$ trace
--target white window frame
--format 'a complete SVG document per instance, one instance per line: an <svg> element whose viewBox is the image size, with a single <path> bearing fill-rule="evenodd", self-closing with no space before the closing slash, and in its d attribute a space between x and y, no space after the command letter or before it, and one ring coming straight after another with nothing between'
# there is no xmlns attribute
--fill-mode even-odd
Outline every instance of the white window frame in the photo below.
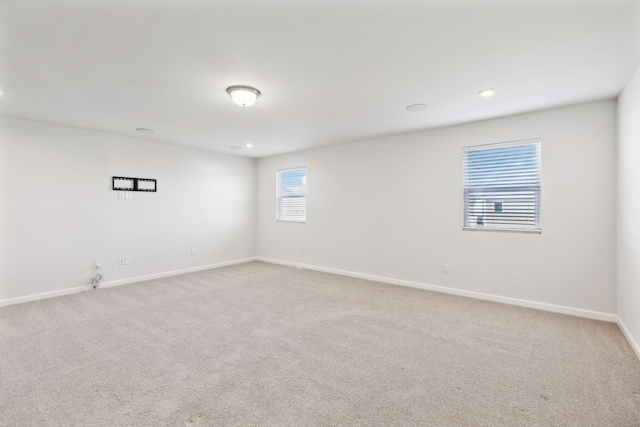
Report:
<svg viewBox="0 0 640 427"><path fill-rule="evenodd" d="M507 232L527 233L540 234L542 231L542 215L541 211L542 199L542 186L541 157L542 146L540 137L531 139L462 147L462 220L463 230ZM471 191L468 172L468 153L474 151L479 151L520 146L526 146L529 145L536 145L537 166L536 171L539 185L519 185L512 187L511 191L524 190L534 192L534 210L533 227L527 228L515 228L502 224L496 224L489 226L475 224L471 224L470 220L469 201ZM499 212L502 212L503 206L501 202Z"/></svg>
<svg viewBox="0 0 640 427"><path fill-rule="evenodd" d="M305 224L307 220L307 208L306 204L307 190L306 177L307 179L307 169L305 165L300 167L282 169L276 170L276 222ZM290 172L294 171L304 171L305 173L304 195L288 196L283 196L281 193L281 188L282 174L286 172ZM282 205L283 199L296 198L300 198L305 197L305 211L304 220L283 219L282 210Z"/></svg>

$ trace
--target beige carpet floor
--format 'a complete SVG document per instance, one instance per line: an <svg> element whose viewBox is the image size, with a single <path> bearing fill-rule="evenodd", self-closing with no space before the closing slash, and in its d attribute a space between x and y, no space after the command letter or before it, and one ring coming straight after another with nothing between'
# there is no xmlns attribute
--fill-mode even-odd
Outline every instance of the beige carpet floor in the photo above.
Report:
<svg viewBox="0 0 640 427"><path fill-rule="evenodd" d="M615 324L258 262L245 264L0 308L0 427L57 426L502 426L623 427L640 426L640 362Z"/></svg>

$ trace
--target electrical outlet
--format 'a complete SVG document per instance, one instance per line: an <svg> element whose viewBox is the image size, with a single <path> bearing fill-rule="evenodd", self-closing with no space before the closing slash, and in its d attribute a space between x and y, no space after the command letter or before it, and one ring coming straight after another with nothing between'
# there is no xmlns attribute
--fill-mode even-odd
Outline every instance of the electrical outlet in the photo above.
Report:
<svg viewBox="0 0 640 427"><path fill-rule="evenodd" d="M449 264L447 263L443 263L442 267L442 271L445 273L449 273Z"/></svg>
<svg viewBox="0 0 640 427"><path fill-rule="evenodd" d="M303 254L304 253L304 249L303 246L300 246L299 249L299 254Z"/></svg>
<svg viewBox="0 0 640 427"><path fill-rule="evenodd" d="M132 256L126 256L125 259L125 264L127 264L127 265L132 263Z"/></svg>
<svg viewBox="0 0 640 427"><path fill-rule="evenodd" d="M120 256L119 258L118 256L118 264L120 265L124 265L125 263L125 258L124 256Z"/></svg>
<svg viewBox="0 0 640 427"><path fill-rule="evenodd" d="M197 249L193 248L191 250L191 256L195 256L196 254L196 250Z"/></svg>

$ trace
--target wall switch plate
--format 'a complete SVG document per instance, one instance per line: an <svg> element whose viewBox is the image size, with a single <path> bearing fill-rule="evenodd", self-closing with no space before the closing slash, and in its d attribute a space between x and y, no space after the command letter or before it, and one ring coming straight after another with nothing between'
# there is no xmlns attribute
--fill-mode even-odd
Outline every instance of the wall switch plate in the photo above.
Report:
<svg viewBox="0 0 640 427"><path fill-rule="evenodd" d="M196 250L197 249L193 248L191 250L191 256L195 256L196 254Z"/></svg>
<svg viewBox="0 0 640 427"><path fill-rule="evenodd" d="M124 265L125 263L125 258L124 256L120 256L119 258L118 256L118 264L120 265Z"/></svg>
<svg viewBox="0 0 640 427"><path fill-rule="evenodd" d="M127 200L131 200L132 198L132 194L134 193L130 192L125 192L125 197Z"/></svg>
<svg viewBox="0 0 640 427"><path fill-rule="evenodd" d="M121 191L119 191L118 194L118 199L122 199L121 200L125 199L125 192Z"/></svg>
<svg viewBox="0 0 640 427"><path fill-rule="evenodd" d="M132 263L132 256L126 256L125 259L125 264L127 264L127 265Z"/></svg>
<svg viewBox="0 0 640 427"><path fill-rule="evenodd" d="M443 263L442 267L442 271L445 273L448 273L449 271L449 264L447 263Z"/></svg>

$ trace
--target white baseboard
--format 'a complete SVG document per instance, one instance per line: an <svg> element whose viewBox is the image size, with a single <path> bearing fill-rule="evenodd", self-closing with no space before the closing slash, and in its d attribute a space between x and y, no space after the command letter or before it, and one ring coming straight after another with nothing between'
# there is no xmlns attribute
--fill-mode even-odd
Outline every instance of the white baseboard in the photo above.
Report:
<svg viewBox="0 0 640 427"><path fill-rule="evenodd" d="M81 286L79 287L70 288L59 290L36 294L13 298L8 299L0 300L0 307L12 305L27 302L56 297L89 290L88 286Z"/></svg>
<svg viewBox="0 0 640 427"><path fill-rule="evenodd" d="M105 288L128 284L155 279L189 273L238 264L249 262L256 260L255 256L242 259L201 266L178 270L171 271L136 277L106 282L102 283L99 288Z"/></svg>
<svg viewBox="0 0 640 427"><path fill-rule="evenodd" d="M100 288L105 288L194 272L249 262L256 260L270 263L302 268L397 285L417 288L450 294L520 306L593 319L617 323L639 359L640 359L640 347L634 339L620 318L614 314L593 311L532 301L500 296L421 283L341 270L260 257L251 257L242 259L171 271L101 283ZM7 299L0 300L0 307L55 297L90 290L89 286L80 286L71 288Z"/></svg>
<svg viewBox="0 0 640 427"><path fill-rule="evenodd" d="M260 257L254 258L259 261L296 267L325 272L380 282L423 289L438 292L485 300L553 312L616 323L618 320L616 314L612 314L570 307L538 302L513 298L458 289L384 277L348 271L303 264L279 260Z"/></svg>
<svg viewBox="0 0 640 427"><path fill-rule="evenodd" d="M369 280L397 285L417 288L485 300L538 309L553 312L618 323L627 338L640 358L640 348L635 342L620 319L614 314L593 311L501 296L415 282L330 268L260 257L248 257L248 258L165 272L101 283L100 288L105 288L155 279L211 269L258 260L265 262L302 268ZM88 285L54 291L1 300L0 307L59 296L89 290Z"/></svg>
<svg viewBox="0 0 640 427"><path fill-rule="evenodd" d="M636 342L627 328L620 318L618 316L617 321L617 323L630 345L634 351L637 357L640 359L640 347L637 342Z"/></svg>
<svg viewBox="0 0 640 427"><path fill-rule="evenodd" d="M183 274L238 264L254 261L254 257L241 259L189 268L130 278L107 282L102 283L98 289L105 288L138 282ZM44 299L85 291L93 290L88 286L80 286L71 288L19 297L0 300L0 307Z"/></svg>

